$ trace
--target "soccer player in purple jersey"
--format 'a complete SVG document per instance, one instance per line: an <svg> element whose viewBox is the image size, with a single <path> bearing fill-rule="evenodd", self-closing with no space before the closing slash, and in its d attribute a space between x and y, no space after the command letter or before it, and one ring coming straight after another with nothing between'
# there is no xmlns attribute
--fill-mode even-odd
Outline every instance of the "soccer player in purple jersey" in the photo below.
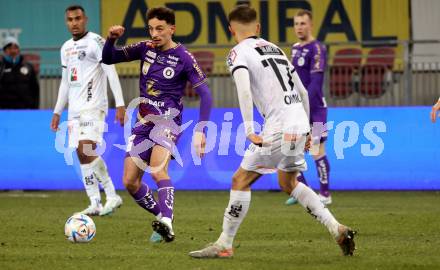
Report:
<svg viewBox="0 0 440 270"><path fill-rule="evenodd" d="M138 118L128 142L127 153L124 163L123 183L138 205L154 215L156 219L152 224L154 232L150 240L155 243L161 240L160 235L167 243L174 240L173 224L174 187L167 171L169 161L175 150L175 145L178 141L182 119L182 98L187 81L190 81L201 99L199 125L194 137L194 145L199 156L203 157L205 145L205 136L203 132L203 123L209 119L212 100L206 77L192 55L182 44L174 42L172 38L176 28L174 11L165 7L150 8L147 13L148 30L151 37L150 41L143 41L117 49L114 46L116 39L123 35L125 28L118 25L110 27L108 38L103 49L103 62L109 64L140 60L140 100ZM146 168L138 165L143 164L148 165L149 172L158 187L158 201L154 198L152 190L141 180Z"/></svg>
<svg viewBox="0 0 440 270"><path fill-rule="evenodd" d="M312 15L310 11L306 10L300 10L294 18L294 27L295 33L300 41L292 46L291 56L292 63L308 93L310 106L310 123L312 126L312 145L319 145L319 151L314 151L313 147L311 152L316 165L320 182L320 189L319 196L322 202L328 206L332 201L329 189L329 179L330 167L328 159L326 155L325 144L327 137L327 131L324 126L327 122L327 107L323 93L324 74L326 65L326 50L324 46L312 36ZM307 182L302 172L297 179L307 185ZM297 203L295 199L289 198L286 202L288 205Z"/></svg>

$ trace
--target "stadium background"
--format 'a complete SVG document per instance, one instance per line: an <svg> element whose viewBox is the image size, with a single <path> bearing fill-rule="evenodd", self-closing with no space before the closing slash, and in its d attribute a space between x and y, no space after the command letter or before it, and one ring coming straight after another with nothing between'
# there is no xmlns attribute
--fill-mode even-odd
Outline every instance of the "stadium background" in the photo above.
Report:
<svg viewBox="0 0 440 270"><path fill-rule="evenodd" d="M345 97L332 96L330 92L331 81L327 75L326 92L330 107L329 120L334 122L335 129L330 131L328 154L332 168L332 189L416 189L431 190L440 188L438 173L438 147L439 127L428 122L429 106L440 96L440 27L440 17L434 12L440 9L440 1L430 0L417 1L401 0L316 0L312 1L250 1L260 13L263 26L262 35L279 44L289 56L289 46L296 41L293 31L293 15L297 8L311 8L314 14L315 36L325 42L329 50L329 76L334 62L335 51L345 48L361 48L363 64L372 48L387 46L394 50L393 66L388 71L383 94L374 97L362 95L358 90ZM0 15L0 44L7 35L17 36L25 53L38 56L35 64L39 66L42 91L39 111L0 111L0 165L0 189L82 189L78 167L74 170L66 164L65 155L55 150L55 135L48 129L59 82L59 48L70 36L64 24L64 10L72 1L2 1ZM89 30L105 35L108 27L113 24L124 24L128 29L125 43L137 42L146 34L143 14L148 7L164 4L177 10L177 37L193 51L211 51L215 54L209 78L215 101L212 120L218 125L215 147L198 166L186 161L183 167L174 162L170 167L171 176L179 189L227 189L233 172L242 158L235 150L235 140L240 118L233 86L225 70L224 58L232 44L226 31L225 16L236 1L134 1L91 1L74 1L85 7L89 20ZM124 144L123 131L115 126L109 113L109 129L105 136L107 147L104 155L117 188L123 188L121 182L123 152L112 144ZM118 65L127 104L137 93L137 65ZM233 112L231 142L228 156L219 155L218 150L221 124L225 122L225 112ZM197 97L188 95L186 99L189 109L185 109L185 119L195 119L197 112ZM186 132L180 143L184 160L191 160L190 140L191 132ZM276 181L273 175L264 177L255 186L260 189L277 189ZM318 182L314 168L305 173L315 188ZM351 136L356 136L356 129L347 127L349 121L356 122L360 135L352 145ZM339 158L341 148L345 158Z"/></svg>

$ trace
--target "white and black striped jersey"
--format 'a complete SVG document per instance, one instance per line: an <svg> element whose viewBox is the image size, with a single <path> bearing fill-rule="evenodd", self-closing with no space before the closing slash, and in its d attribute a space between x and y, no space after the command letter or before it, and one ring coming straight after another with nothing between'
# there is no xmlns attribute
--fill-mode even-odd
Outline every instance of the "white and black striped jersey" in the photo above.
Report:
<svg viewBox="0 0 440 270"><path fill-rule="evenodd" d="M264 127L265 131L278 132L292 131L297 134L304 134L310 131L309 120L300 95L300 91L306 91L292 65L282 50L276 45L261 38L251 37L242 41L233 48L230 52L227 61L232 76L238 69L247 69L249 73L250 87L253 102L259 112L265 119Z"/></svg>

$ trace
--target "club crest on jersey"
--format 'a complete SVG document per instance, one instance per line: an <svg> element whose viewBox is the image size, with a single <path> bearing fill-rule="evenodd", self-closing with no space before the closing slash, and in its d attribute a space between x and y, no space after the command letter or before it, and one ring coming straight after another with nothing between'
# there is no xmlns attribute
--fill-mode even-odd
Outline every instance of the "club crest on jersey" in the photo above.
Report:
<svg viewBox="0 0 440 270"><path fill-rule="evenodd" d="M85 59L86 55L86 52L83 50L82 50L78 52L78 59L81 60Z"/></svg>
<svg viewBox="0 0 440 270"><path fill-rule="evenodd" d="M303 66L305 64L305 60L304 57L302 57L298 58L298 62L297 60L298 66Z"/></svg>
<svg viewBox="0 0 440 270"><path fill-rule="evenodd" d="M166 79L170 79L174 77L175 73L174 69L170 67L166 67L163 71L163 75Z"/></svg>

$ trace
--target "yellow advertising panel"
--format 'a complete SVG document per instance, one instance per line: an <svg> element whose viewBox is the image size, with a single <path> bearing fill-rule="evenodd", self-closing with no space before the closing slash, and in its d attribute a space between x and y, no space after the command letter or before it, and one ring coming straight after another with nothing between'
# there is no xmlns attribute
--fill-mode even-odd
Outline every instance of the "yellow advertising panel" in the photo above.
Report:
<svg viewBox="0 0 440 270"><path fill-rule="evenodd" d="M290 46L297 41L293 28L293 16L300 8L312 10L314 25L313 34L317 39L330 44L330 55L338 49L348 47L359 47L363 49L365 54L372 47L371 43L379 43L386 44L409 39L409 0L297 0L293 1L281 0L270 0L268 1L249 1L258 12L261 25L261 36L281 46L288 56L290 53ZM117 24L123 25L126 29L126 34L119 40L118 44L123 45L132 43L149 38L145 14L149 7L166 6L175 10L176 18L176 32L175 39L188 47L190 51L203 50L209 50L215 53L216 59L215 72L223 72L225 68L225 58L234 43L228 30L227 15L239 1L222 0L213 1L207 0L130 0L125 1L115 0L102 0L101 4L102 14L102 35L106 37L109 26ZM396 47L396 55L402 55L402 49L400 45ZM362 40L367 43L359 45Z"/></svg>

